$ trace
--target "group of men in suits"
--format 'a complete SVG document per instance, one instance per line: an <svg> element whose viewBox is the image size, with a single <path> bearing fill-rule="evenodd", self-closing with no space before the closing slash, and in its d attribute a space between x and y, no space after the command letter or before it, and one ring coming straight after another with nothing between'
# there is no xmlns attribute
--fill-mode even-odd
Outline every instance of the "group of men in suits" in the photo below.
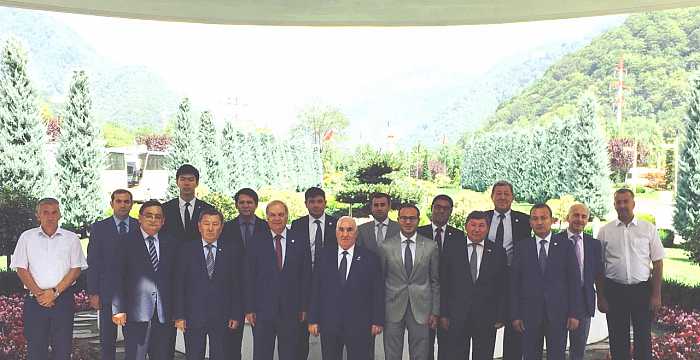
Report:
<svg viewBox="0 0 700 360"><path fill-rule="evenodd" d="M241 346L245 322L253 328L253 360L271 360L276 349L280 360L304 360L309 358L309 335L321 336L323 360L341 359L345 347L348 359L373 359L375 336L383 333L385 359L401 359L406 330L411 360L433 359L435 339L438 345L438 359L492 359L497 329L505 327L503 359L541 359L545 340L548 359L563 359L568 335L572 359L582 359L595 302L595 292L604 277L602 244L583 232L590 214L585 204L574 204L567 215L568 229L552 234L553 214L544 203L533 206L529 215L513 210L513 187L506 181L497 182L492 189L493 210L468 214L464 231L448 225L454 205L449 195L438 195L431 201L430 224L419 227L420 211L415 205L399 204L397 222L387 218L393 202L388 194L373 193L368 203L373 219L359 226L352 217L335 218L325 213L326 201L324 190L313 186L304 193L308 214L288 223L288 205L276 199L267 203L264 220L255 215L259 199L254 190L244 187L233 196L239 216L225 223L221 213L195 196L200 174L192 165L182 165L175 174L180 196L167 202L147 201L140 207L138 220L128 217L133 202L129 191L115 190L110 201L114 215L93 225L88 250L90 306L100 310L101 359L113 359L117 326L124 326L127 359L173 359L176 329L184 333L187 359L204 359L207 337L210 359L242 359Z"/></svg>

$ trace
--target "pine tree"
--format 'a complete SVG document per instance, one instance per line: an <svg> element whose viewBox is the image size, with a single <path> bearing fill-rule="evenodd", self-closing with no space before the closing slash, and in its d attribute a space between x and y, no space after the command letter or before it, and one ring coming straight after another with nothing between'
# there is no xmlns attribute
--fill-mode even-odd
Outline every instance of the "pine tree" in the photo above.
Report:
<svg viewBox="0 0 700 360"><path fill-rule="evenodd" d="M576 117L570 120L571 127L571 133L565 137L565 141L570 141L569 150L564 155L567 160L563 168L567 169L567 174L560 174L566 180L567 194L571 195L577 200L587 205L590 209L592 215L601 218L605 216L610 209L612 185L610 179L609 161L607 151L607 143L598 123L596 113L596 99L588 93L580 100Z"/></svg>
<svg viewBox="0 0 700 360"><path fill-rule="evenodd" d="M27 74L27 56L25 51L18 41L14 39L10 39L5 43L0 60L0 186L8 191L26 196L38 198L46 195L48 179L43 148L45 141L45 129L41 122L40 116L36 102L36 93Z"/></svg>
<svg viewBox="0 0 700 360"><path fill-rule="evenodd" d="M99 127L95 126L91 114L92 101L90 95L88 79L84 71L76 71L73 75L65 108L62 124L57 157L58 197L61 203L63 224L67 228L76 230L81 229L97 220L102 213L102 200L101 175L104 165L103 145L100 139Z"/></svg>
<svg viewBox="0 0 700 360"><path fill-rule="evenodd" d="M674 227L685 241L684 247L691 252L691 257L696 262L700 263L700 225L700 94L700 73L696 73L691 82L691 93L687 113L685 119L685 133L681 143L680 155L678 161L678 180L674 218Z"/></svg>
<svg viewBox="0 0 700 360"><path fill-rule="evenodd" d="M168 154L166 157L166 168L168 171L168 195L175 198L179 193L176 183L175 175L178 168L184 164L189 164L197 166L199 158L198 150L194 143L196 136L194 127L192 123L190 111L190 102L188 98L184 98L179 106L179 110L176 116L175 126Z"/></svg>
<svg viewBox="0 0 700 360"><path fill-rule="evenodd" d="M240 183L241 176L239 168L239 158L241 155L240 140L240 135L242 135L233 125L230 121L227 121L222 131L221 138L221 157L222 183L224 187L224 193L230 196L234 195L236 191L240 188L241 182Z"/></svg>
<svg viewBox="0 0 700 360"><path fill-rule="evenodd" d="M219 193L223 193L225 189L224 182L222 177L221 158L221 149L218 145L217 133L213 122L213 118L210 112L206 111L201 114L198 132L198 136L201 152L200 182L207 186L210 191Z"/></svg>

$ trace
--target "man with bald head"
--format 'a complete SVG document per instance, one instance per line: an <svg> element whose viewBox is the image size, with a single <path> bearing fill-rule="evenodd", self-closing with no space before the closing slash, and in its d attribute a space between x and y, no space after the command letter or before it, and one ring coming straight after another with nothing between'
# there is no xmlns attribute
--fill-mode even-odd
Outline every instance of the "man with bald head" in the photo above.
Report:
<svg viewBox="0 0 700 360"><path fill-rule="evenodd" d="M314 268L312 292L309 317L309 333L315 336L321 336L322 356L323 360L342 360L343 347L347 348L347 360L369 360L372 349L371 339L383 330L384 320L384 279L377 275L381 270L378 256L369 250L356 244L358 230L355 220L351 217L346 216L339 219L336 226L336 235L338 247L325 246L322 250L318 262Z"/></svg>
<svg viewBox="0 0 700 360"><path fill-rule="evenodd" d="M595 281L603 277L603 267L600 241L585 233L584 230L590 219L590 212L587 206L579 202L570 207L567 217L568 225L567 229L555 235L555 239L562 241L569 240L574 247L580 271L582 288L582 298L583 312L579 321L579 327L575 330L567 332L570 345L569 358L573 360L579 360L583 358L591 321L595 313L595 298L596 290L594 286Z"/></svg>

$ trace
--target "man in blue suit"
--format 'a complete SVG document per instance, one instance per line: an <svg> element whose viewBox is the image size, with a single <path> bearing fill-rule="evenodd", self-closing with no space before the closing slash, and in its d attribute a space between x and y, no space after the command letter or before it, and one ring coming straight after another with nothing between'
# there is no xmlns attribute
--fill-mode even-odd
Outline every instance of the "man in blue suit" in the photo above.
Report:
<svg viewBox="0 0 700 360"><path fill-rule="evenodd" d="M167 234L160 232L164 222L163 206L156 200L151 200L144 203L139 211L140 229L128 235L119 254L120 262L116 279L120 279L112 304L113 322L119 326L127 325L126 340L126 360L144 360L148 354L149 360L172 360L172 352L170 348L170 339L173 327L172 317L173 295L173 281L176 257L176 245Z"/></svg>
<svg viewBox="0 0 700 360"><path fill-rule="evenodd" d="M578 329L568 332L570 347L569 352L571 360L583 360L592 317L595 313L596 297L595 280L603 277L603 267L600 241L583 232L588 222L590 214L589 209L583 204L578 203L571 206L567 216L568 228L553 237L560 242L569 240L574 248L581 274L582 294L581 300L583 308Z"/></svg>
<svg viewBox="0 0 700 360"><path fill-rule="evenodd" d="M266 210L267 220L271 231L250 243L247 253L248 269L246 275L246 320L253 326L254 341L253 360L273 360L275 339L277 339L279 360L294 360L298 358L299 328L301 322L305 321L310 290L311 274L311 266L309 241L286 227L288 216L288 208L282 201L275 200L268 203Z"/></svg>
<svg viewBox="0 0 700 360"><path fill-rule="evenodd" d="M216 210L205 209L201 212L198 224L198 230L202 237L201 242L188 242L180 245L175 283L175 308L174 312L175 326L184 333L187 360L204 360L207 336L209 340L209 360L229 359L226 344L228 331L238 329L243 323L243 317L241 283L243 266L242 249L228 239L220 237L223 227L223 215Z"/></svg>
<svg viewBox="0 0 700 360"><path fill-rule="evenodd" d="M546 338L547 360L563 360L565 356L567 330L577 330L580 316L581 282L577 259L571 241L560 241L552 236L551 227L553 220L551 209L545 204L535 204L530 211L530 224L535 234L533 238L516 241L510 276L510 304L512 325L514 329L523 335L523 356L525 360L542 359L543 342Z"/></svg>
<svg viewBox="0 0 700 360"><path fill-rule="evenodd" d="M323 249L314 270L308 330L314 336L321 335L322 356L323 360L341 360L343 347L347 349L347 360L368 360L373 349L371 339L382 331L384 322L384 280L377 275L381 270L378 256L361 246L355 246L357 235L357 226L353 218L345 216L337 221L336 235L338 248L328 246Z"/></svg>
<svg viewBox="0 0 700 360"><path fill-rule="evenodd" d="M112 321L112 312L111 308L112 300L118 280L117 276L118 258L114 256L125 244L127 235L135 233L140 229L137 220L128 216L133 204L132 194L128 190L118 189L111 194L110 205L113 211L113 215L92 225L90 232L90 238L87 250L88 271L87 276L87 289L89 296L90 306L99 312L101 359L108 360L114 360L116 348L115 343L117 335L117 328Z"/></svg>

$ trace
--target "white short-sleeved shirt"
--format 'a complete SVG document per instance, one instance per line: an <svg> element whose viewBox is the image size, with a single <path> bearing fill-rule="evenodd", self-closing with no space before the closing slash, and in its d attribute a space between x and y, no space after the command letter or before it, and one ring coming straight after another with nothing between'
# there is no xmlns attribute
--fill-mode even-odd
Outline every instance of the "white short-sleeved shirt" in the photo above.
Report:
<svg viewBox="0 0 700 360"><path fill-rule="evenodd" d="M42 289L47 289L56 287L69 271L74 268L87 269L87 263L77 234L60 228L51 236L46 235L41 228L37 227L26 231L20 235L12 259L10 269L23 268L29 270L38 287Z"/></svg>
<svg viewBox="0 0 700 360"><path fill-rule="evenodd" d="M630 285L649 280L651 272L651 262L664 259L665 253L656 228L653 224L635 218L627 225L617 219L603 226L597 236L601 243L606 277L618 283Z"/></svg>

